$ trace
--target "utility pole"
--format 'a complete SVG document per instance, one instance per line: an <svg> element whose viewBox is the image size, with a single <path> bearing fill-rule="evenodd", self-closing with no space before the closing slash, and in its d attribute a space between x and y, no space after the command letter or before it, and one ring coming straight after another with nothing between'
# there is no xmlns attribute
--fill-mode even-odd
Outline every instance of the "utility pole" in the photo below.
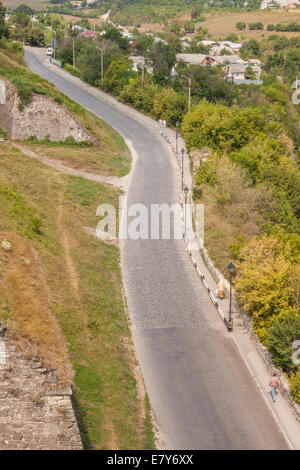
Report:
<svg viewBox="0 0 300 470"><path fill-rule="evenodd" d="M104 52L108 44L108 41L104 40L102 40L96 48L100 51L101 59L101 79L103 82L104 76Z"/></svg>
<svg viewBox="0 0 300 470"><path fill-rule="evenodd" d="M56 59L56 31L54 31L54 38L55 36L54 45L54 59Z"/></svg>
<svg viewBox="0 0 300 470"><path fill-rule="evenodd" d="M142 74L142 87L144 87L145 70L145 59L143 59Z"/></svg>
<svg viewBox="0 0 300 470"><path fill-rule="evenodd" d="M101 78L102 82L104 78L104 57L103 59L104 55L104 50L102 47L100 51L101 51Z"/></svg>
<svg viewBox="0 0 300 470"><path fill-rule="evenodd" d="M75 39L73 36L72 40L73 50L73 68L74 70L76 66L75 57Z"/></svg>
<svg viewBox="0 0 300 470"><path fill-rule="evenodd" d="M191 104L191 78L188 78L188 111L190 114Z"/></svg>
<svg viewBox="0 0 300 470"><path fill-rule="evenodd" d="M188 80L188 111L190 114L191 104L191 90L192 82L191 78L188 77L180 74L179 76Z"/></svg>

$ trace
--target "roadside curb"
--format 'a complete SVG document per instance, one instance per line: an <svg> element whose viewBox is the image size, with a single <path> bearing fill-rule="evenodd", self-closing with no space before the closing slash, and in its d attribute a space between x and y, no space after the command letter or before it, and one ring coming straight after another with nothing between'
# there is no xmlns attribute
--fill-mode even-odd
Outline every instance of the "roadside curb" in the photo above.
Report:
<svg viewBox="0 0 300 470"><path fill-rule="evenodd" d="M180 200L181 210L181 222L182 236L187 250L192 263L199 278L202 284L207 292L209 297L216 309L222 321L226 326L226 318L224 313L219 305L217 300L213 294L205 279L205 275L201 272L194 257L193 258L189 243L185 235L184 228L184 223L183 202L184 198L183 194L183 190L181 190ZM161 135L169 144L173 152L179 167L182 172L182 164L178 154L176 154L176 150L171 140L168 136L164 135L163 130L161 130ZM183 176L183 186L187 185ZM189 188L190 192L192 188ZM198 245L199 243L198 239L197 241Z"/></svg>

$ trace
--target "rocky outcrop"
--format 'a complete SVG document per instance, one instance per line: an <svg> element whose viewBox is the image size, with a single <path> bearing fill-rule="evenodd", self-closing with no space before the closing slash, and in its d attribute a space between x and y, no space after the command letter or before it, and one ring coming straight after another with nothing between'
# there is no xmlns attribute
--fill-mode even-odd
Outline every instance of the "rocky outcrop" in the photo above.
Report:
<svg viewBox="0 0 300 470"><path fill-rule="evenodd" d="M37 357L25 355L12 338L0 338L0 449L18 450L16 449L47 450L82 449L81 440L71 400L72 393L70 388L60 391L56 389L57 379L52 371L44 368Z"/></svg>
<svg viewBox="0 0 300 470"><path fill-rule="evenodd" d="M68 110L58 104L54 100L42 95L33 95L29 103L23 109L19 109L19 99L17 91L13 85L6 81L0 79L0 126L8 132L12 138L23 139L29 138L33 136L40 140L48 138L52 141L65 141L67 137L72 137L76 142L87 141L95 141L94 137L90 135L86 128L78 121L74 117Z"/></svg>

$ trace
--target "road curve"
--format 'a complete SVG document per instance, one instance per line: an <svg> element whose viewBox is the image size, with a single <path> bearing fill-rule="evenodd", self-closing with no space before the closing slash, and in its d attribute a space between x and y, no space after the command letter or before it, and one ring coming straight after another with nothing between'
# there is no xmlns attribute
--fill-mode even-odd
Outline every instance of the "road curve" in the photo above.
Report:
<svg viewBox="0 0 300 470"><path fill-rule="evenodd" d="M225 330L196 274L181 240L129 240L122 243L122 270L133 329L134 342L153 410L165 446L170 449L288 449L287 444L276 424L256 384L229 334ZM133 170L128 192L128 203L142 203L149 207L154 203L174 203L178 201L178 192L180 184L178 170L167 146L157 132L145 125L145 121L136 119L94 96L74 82L46 68L35 53L27 50L25 56L26 63L33 71L51 82L67 95L107 122L131 142L138 156Z"/></svg>

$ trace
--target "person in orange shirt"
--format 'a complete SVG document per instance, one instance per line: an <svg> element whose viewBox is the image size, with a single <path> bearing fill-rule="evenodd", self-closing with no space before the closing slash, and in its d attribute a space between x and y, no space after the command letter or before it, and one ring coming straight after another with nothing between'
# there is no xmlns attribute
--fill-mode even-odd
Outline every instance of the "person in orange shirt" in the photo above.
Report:
<svg viewBox="0 0 300 470"><path fill-rule="evenodd" d="M280 383L276 373L275 371L269 385L271 387L271 391L273 402L276 402L276 391L279 389Z"/></svg>
<svg viewBox="0 0 300 470"><path fill-rule="evenodd" d="M225 298L225 294L224 289L225 291L224 283L221 281L219 281L218 286L218 294L220 299L224 299Z"/></svg>

